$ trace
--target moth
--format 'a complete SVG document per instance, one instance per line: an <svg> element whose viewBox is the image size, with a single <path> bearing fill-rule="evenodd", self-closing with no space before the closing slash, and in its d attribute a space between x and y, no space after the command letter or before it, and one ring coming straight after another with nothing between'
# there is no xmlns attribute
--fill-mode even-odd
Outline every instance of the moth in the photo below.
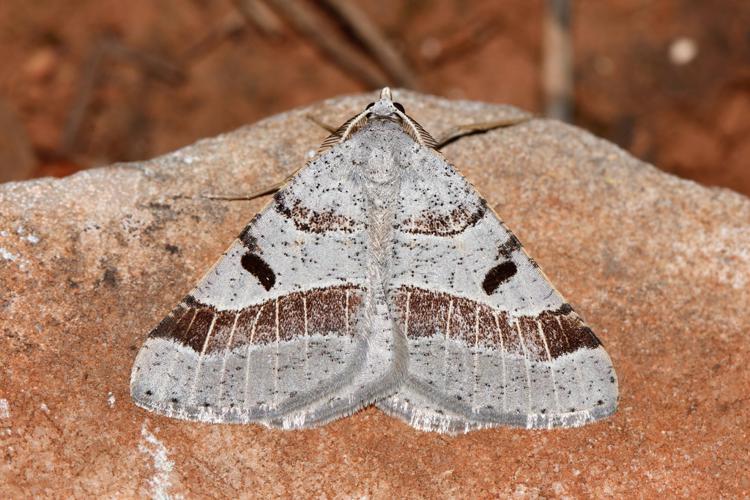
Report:
<svg viewBox="0 0 750 500"><path fill-rule="evenodd" d="M435 149L436 141L393 98L386 87L375 102L343 124L323 144L320 153L287 182L245 228L220 259L148 337L134 361L130 387L133 400L143 408L175 418L216 423L255 423L283 429L311 428L351 414L371 404L421 430L456 434L496 426L543 428L579 426L612 414L617 407L618 385L612 362L599 340L554 287L472 185Z"/></svg>

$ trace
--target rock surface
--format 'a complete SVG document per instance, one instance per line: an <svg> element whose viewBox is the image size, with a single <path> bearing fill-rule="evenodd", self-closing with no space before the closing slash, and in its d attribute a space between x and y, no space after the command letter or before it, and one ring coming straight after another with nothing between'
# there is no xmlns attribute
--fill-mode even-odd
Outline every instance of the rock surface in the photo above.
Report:
<svg viewBox="0 0 750 500"><path fill-rule="evenodd" d="M708 188L669 176L582 130L542 119L457 140L443 149L446 156L476 185L550 277L603 340L619 374L621 395L620 409L612 418L583 428L557 431L487 430L456 437L419 432L371 408L317 430L286 432L251 426L206 425L167 419L139 409L130 402L128 384L132 361L146 334L185 294L265 201L221 202L195 197L202 192L235 193L270 185L304 163L327 133L305 116L337 125L372 99L370 94L332 100L281 115L144 163L115 165L62 179L0 185L0 496L287 496L505 496L532 497L657 495L697 497L720 493L730 497L750 494L750 369L746 366L750 355L750 200L731 191ZM440 99L403 91L395 95L434 136L455 126L520 113L512 108Z"/></svg>

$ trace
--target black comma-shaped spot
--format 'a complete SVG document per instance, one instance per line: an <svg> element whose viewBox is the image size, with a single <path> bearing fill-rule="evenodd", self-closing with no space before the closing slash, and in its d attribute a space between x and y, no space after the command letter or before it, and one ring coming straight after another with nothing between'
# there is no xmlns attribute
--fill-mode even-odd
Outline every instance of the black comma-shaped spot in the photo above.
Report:
<svg viewBox="0 0 750 500"><path fill-rule="evenodd" d="M241 257L241 265L245 270L257 278L262 286L268 291L275 285L275 274L268 264L259 256L253 253L247 253Z"/></svg>
<svg viewBox="0 0 750 500"><path fill-rule="evenodd" d="M483 281L482 286L485 292L490 295L503 283L513 277L517 272L517 267L513 261L506 261L496 266L489 270Z"/></svg>

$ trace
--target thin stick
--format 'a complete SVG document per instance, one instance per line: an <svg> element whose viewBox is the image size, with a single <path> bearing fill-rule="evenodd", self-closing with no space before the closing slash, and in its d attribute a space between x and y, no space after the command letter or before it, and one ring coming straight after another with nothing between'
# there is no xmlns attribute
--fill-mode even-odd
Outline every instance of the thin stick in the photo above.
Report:
<svg viewBox="0 0 750 500"><path fill-rule="evenodd" d="M348 74L364 83L370 87L377 88L389 85L388 81L372 66L366 63L360 54L349 46L339 37L333 35L307 7L295 0L268 0L274 9L289 21L295 30L312 41L319 49Z"/></svg>
<svg viewBox="0 0 750 500"><path fill-rule="evenodd" d="M177 85L183 83L187 78L186 74L180 65L174 63L170 60L159 55L146 50L130 47L117 38L109 37L103 40L102 45L104 56L109 56L132 63L135 66L145 75L165 82L172 85Z"/></svg>
<svg viewBox="0 0 750 500"><path fill-rule="evenodd" d="M277 15L264 3L260 0L234 0L235 6L245 19L252 24L263 34L272 38L279 39L283 37L283 24Z"/></svg>
<svg viewBox="0 0 750 500"><path fill-rule="evenodd" d="M188 61L193 62L208 54L226 40L243 32L247 26L246 18L239 16L236 12L232 12L232 14L223 19L219 25L214 27L205 35L186 49L181 58L184 61Z"/></svg>
<svg viewBox="0 0 750 500"><path fill-rule="evenodd" d="M504 19L500 16L481 13L475 15L458 30L443 37L438 35L436 39L443 39L437 52L429 57L427 63L432 66L438 66L443 65L455 59L459 59L469 53L478 51L498 33L504 29Z"/></svg>
<svg viewBox="0 0 750 500"><path fill-rule="evenodd" d="M178 85L184 82L187 77L183 69L169 60L160 56L143 50L131 48L118 39L115 35L107 34L96 41L85 62L80 82L72 106L65 122L60 149L65 155L73 152L81 128L94 98L94 94L101 81L106 75L103 69L105 63L111 58L125 61L132 64L145 76L163 81L171 85Z"/></svg>
<svg viewBox="0 0 750 500"><path fill-rule="evenodd" d="M354 3L348 0L322 0L353 33L357 36L386 71L395 81L400 86L412 88L417 88L417 80L409 65L383 34L376 24L371 21L364 12L357 7Z"/></svg>
<svg viewBox="0 0 750 500"><path fill-rule="evenodd" d="M60 149L63 154L70 154L74 148L83 122L86 116L99 80L102 75L101 66L107 51L107 46L111 41L111 34L98 40L89 54L84 65L81 77L74 100L65 122Z"/></svg>
<svg viewBox="0 0 750 500"><path fill-rule="evenodd" d="M572 46L570 33L571 21L570 0L547 0L544 21L544 44L543 83L546 105L546 116L564 121L570 121L573 113L572 99L574 83Z"/></svg>

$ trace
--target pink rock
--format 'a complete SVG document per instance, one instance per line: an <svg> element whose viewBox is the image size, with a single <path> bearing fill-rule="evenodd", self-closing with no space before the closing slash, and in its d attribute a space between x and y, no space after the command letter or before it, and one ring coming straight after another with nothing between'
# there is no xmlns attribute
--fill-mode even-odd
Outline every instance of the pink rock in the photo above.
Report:
<svg viewBox="0 0 750 500"><path fill-rule="evenodd" d="M0 416L0 496L253 496L531 496L620 497L748 495L750 339L750 200L729 190L711 189L665 174L582 130L546 119L459 139L445 148L444 153L478 188L603 341L618 371L621 395L620 410L610 419L581 428L555 431L485 430L458 437L419 432L371 408L316 430L288 433L255 426L205 425L163 418L133 406L128 385L133 358L148 332L207 269L264 202L216 202L197 197L200 193L251 192L276 182L303 164L327 133L306 116L336 125L373 99L371 94L332 100L283 114L144 163L123 164L84 172L61 180L46 179L0 186L0 400L4 409ZM435 137L453 126L519 114L514 108L440 99L404 91L395 95Z"/></svg>

